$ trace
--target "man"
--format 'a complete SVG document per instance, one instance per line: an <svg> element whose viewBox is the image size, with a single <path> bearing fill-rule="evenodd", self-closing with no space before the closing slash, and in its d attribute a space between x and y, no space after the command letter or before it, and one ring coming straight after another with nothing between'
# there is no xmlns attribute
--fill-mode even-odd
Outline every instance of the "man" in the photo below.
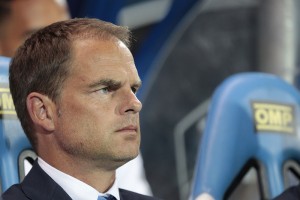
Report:
<svg viewBox="0 0 300 200"><path fill-rule="evenodd" d="M54 22L69 19L70 17L66 0L0 0L0 62L2 59L7 60L7 57L12 57L19 46L34 32ZM119 186L123 188L129 189L148 195L152 194L150 186L145 177L142 157L140 155L128 164L118 169L117 174L119 181ZM26 170L27 172L31 165L25 162ZM128 180L127 176L131 176L131 180Z"/></svg>
<svg viewBox="0 0 300 200"><path fill-rule="evenodd" d="M33 34L18 50L10 65L10 87L17 114L21 122L22 126L32 145L39 156L32 169L21 184L14 185L3 194L2 198L6 200L41 199L88 199L95 200L101 196L113 196L116 200L156 199L117 188L115 177L116 169L137 156L139 152L140 138L139 113L142 105L135 95L141 84L132 55L128 48L130 37L128 29L95 19L74 19L55 23Z"/></svg>
<svg viewBox="0 0 300 200"><path fill-rule="evenodd" d="M24 42L27 37L35 31L50 24L61 20L65 20L69 18L68 10L67 5L63 1L53 0L0 0L0 55L8 57L12 57L19 46Z"/></svg>

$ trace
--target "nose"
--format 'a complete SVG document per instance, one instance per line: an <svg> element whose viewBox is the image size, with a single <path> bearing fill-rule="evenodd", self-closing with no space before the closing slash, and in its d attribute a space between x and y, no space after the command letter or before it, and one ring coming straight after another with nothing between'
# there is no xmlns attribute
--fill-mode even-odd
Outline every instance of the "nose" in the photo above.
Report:
<svg viewBox="0 0 300 200"><path fill-rule="evenodd" d="M133 93L130 89L130 92L127 92L127 93L123 98L122 100L123 102L120 109L120 112L122 115L127 114L133 114L138 113L140 112L142 108L142 104L138 98L137 97L135 93Z"/></svg>

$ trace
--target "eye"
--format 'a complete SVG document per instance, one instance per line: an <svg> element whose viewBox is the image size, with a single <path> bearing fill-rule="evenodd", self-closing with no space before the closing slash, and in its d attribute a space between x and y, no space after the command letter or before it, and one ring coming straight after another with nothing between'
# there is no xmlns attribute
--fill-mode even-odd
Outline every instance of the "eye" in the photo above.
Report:
<svg viewBox="0 0 300 200"><path fill-rule="evenodd" d="M138 89L135 87L131 87L132 92L135 94L136 94Z"/></svg>
<svg viewBox="0 0 300 200"><path fill-rule="evenodd" d="M107 94L112 91L108 88L110 87L106 87L102 88L96 91L102 94Z"/></svg>

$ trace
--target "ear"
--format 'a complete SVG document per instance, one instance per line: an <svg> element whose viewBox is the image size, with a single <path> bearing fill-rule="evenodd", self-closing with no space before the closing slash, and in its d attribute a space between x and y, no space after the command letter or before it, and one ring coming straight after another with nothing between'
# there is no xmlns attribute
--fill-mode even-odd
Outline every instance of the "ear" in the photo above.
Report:
<svg viewBox="0 0 300 200"><path fill-rule="evenodd" d="M31 92L27 97L26 103L29 114L35 126L37 126L47 131L48 132L52 132L55 128L54 118L56 113L56 111L55 113L56 107L52 100L50 99L46 96L42 94L35 92Z"/></svg>

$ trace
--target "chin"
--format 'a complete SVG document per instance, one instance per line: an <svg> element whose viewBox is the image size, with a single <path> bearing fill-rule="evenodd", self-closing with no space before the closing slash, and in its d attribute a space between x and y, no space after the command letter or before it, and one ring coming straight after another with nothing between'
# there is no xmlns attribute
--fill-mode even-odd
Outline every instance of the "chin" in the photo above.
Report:
<svg viewBox="0 0 300 200"><path fill-rule="evenodd" d="M126 163L132 160L137 157L139 152L134 153L130 154L129 154L117 157L115 161L118 162L125 164Z"/></svg>
<svg viewBox="0 0 300 200"><path fill-rule="evenodd" d="M113 163L112 161L113 164L111 166L113 170L115 170L120 167L132 160L137 156L125 156L127 157L123 156L125 157L120 157L113 159Z"/></svg>

